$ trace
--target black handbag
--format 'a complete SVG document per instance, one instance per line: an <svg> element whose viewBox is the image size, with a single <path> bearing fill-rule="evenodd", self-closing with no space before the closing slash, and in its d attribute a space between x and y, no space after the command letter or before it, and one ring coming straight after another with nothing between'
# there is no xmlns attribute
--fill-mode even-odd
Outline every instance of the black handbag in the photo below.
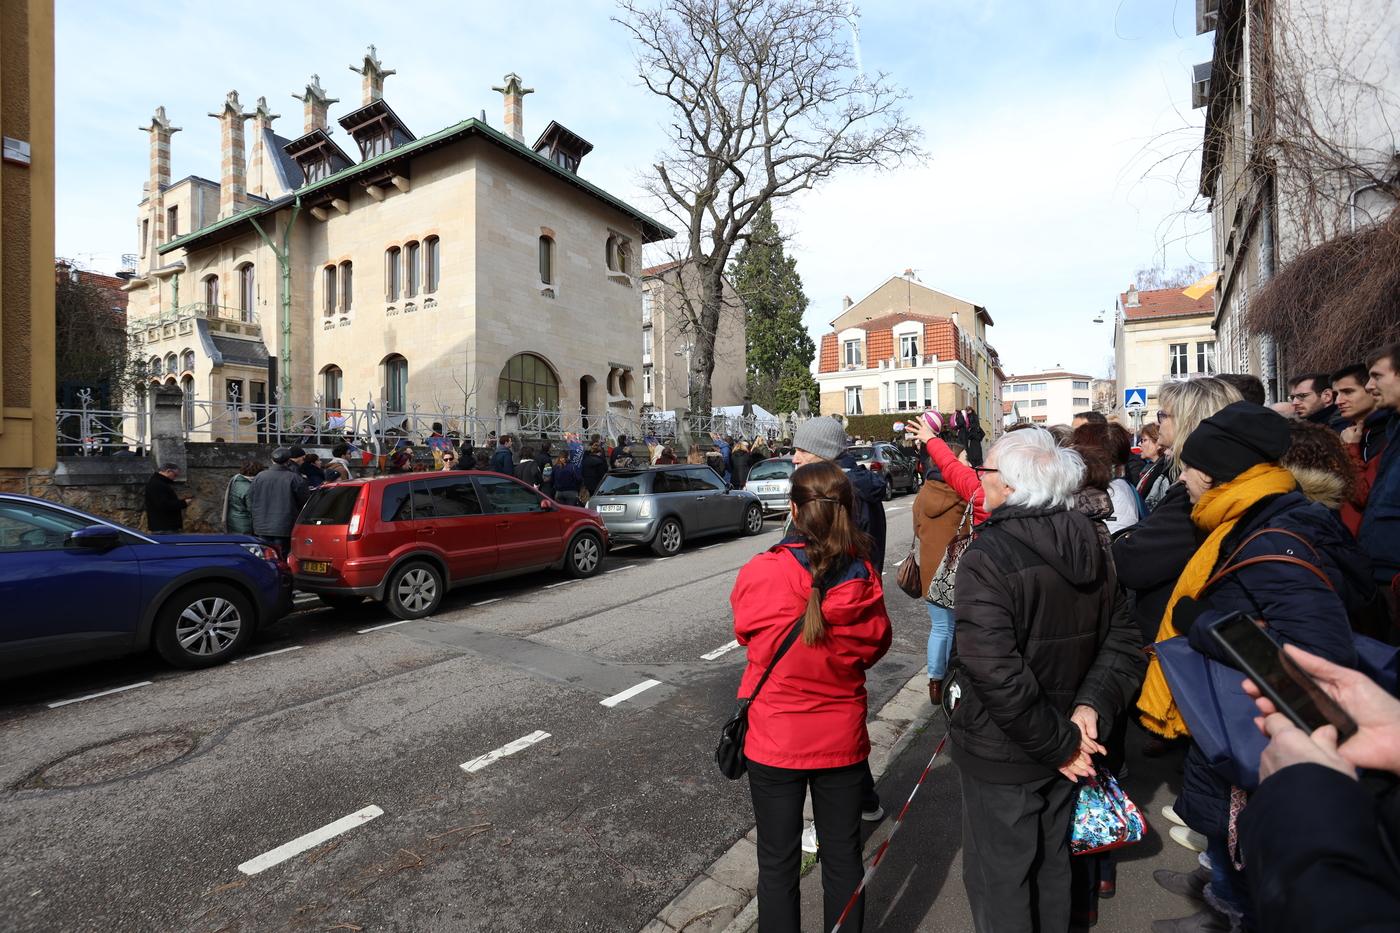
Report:
<svg viewBox="0 0 1400 933"><path fill-rule="evenodd" d="M768 679L775 666L795 641L803 625L803 618L799 617L777 650L760 680L748 698L740 699L734 712L721 728L720 740L715 753L716 763L722 775L732 781L746 773L747 765L743 750L748 727L748 711L750 705Z"/></svg>

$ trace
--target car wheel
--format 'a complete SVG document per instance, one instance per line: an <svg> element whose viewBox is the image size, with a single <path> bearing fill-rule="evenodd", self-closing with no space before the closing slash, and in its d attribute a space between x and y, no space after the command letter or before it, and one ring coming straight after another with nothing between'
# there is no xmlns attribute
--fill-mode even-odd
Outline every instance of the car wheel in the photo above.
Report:
<svg viewBox="0 0 1400 933"><path fill-rule="evenodd" d="M887 477L883 497L886 502L892 501L894 497L894 489L893 484Z"/></svg>
<svg viewBox="0 0 1400 933"><path fill-rule="evenodd" d="M762 507L757 504L751 504L745 511L744 525L742 530L744 534L751 536L758 534L762 531L764 520Z"/></svg>
<svg viewBox="0 0 1400 933"><path fill-rule="evenodd" d="M323 594L317 594L318 600L324 605L336 610L349 611L364 605L364 597L351 594Z"/></svg>
<svg viewBox="0 0 1400 933"><path fill-rule="evenodd" d="M669 557L679 552L683 544L684 538L683 530L679 522L674 518L666 518L661 524L652 543L652 550L659 556Z"/></svg>
<svg viewBox="0 0 1400 933"><path fill-rule="evenodd" d="M565 568L571 576L580 578L592 576L597 573L601 565L603 555L601 542L595 534L583 533L576 537L570 546L566 557Z"/></svg>
<svg viewBox="0 0 1400 933"><path fill-rule="evenodd" d="M227 661L239 651L252 636L256 621L251 602L240 591L226 584L212 583L188 587L174 594L160 609L155 624L154 646L163 659L174 666L191 669L213 666Z"/></svg>
<svg viewBox="0 0 1400 933"><path fill-rule="evenodd" d="M397 568L391 575L386 587L384 603L392 615L400 619L407 620L423 618L435 610L443 598L445 586L442 574L432 564L422 561L411 561Z"/></svg>

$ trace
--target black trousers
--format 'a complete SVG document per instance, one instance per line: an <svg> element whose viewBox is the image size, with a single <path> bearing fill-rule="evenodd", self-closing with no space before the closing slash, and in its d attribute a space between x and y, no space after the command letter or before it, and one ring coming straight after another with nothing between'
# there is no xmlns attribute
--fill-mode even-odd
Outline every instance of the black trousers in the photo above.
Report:
<svg viewBox="0 0 1400 933"><path fill-rule="evenodd" d="M1025 784L991 784L970 776L961 771L963 803L963 876L977 933L1065 933L1070 923L1071 874L1068 836L1076 795L1076 785L1061 776Z"/></svg>
<svg viewBox="0 0 1400 933"><path fill-rule="evenodd" d="M749 761L749 783L757 827L759 933L800 933L800 884L802 812L807 789L811 791L814 819L820 846L824 909L823 931L833 927L863 876L860 818L864 783L870 772L866 761L838 769L800 770L771 767ZM842 931L861 933L863 926L864 894L842 926Z"/></svg>

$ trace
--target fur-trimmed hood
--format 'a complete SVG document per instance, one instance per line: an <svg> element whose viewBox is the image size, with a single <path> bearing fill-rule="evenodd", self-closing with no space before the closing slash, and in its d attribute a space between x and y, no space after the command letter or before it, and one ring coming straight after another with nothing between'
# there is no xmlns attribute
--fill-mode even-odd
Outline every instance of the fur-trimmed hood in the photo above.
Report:
<svg viewBox="0 0 1400 933"><path fill-rule="evenodd" d="M1346 481L1334 473L1316 467L1288 466L1289 470L1297 481L1299 490L1311 501L1321 504L1330 509L1339 509L1346 499Z"/></svg>

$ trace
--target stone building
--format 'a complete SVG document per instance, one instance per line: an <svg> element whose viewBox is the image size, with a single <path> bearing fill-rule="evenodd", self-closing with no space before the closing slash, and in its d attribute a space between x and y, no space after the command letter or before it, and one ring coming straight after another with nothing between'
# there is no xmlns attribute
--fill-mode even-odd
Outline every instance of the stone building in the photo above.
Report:
<svg viewBox="0 0 1400 933"><path fill-rule="evenodd" d="M1200 375L1214 375L1217 371L1217 342L1213 324L1215 309L1213 289L1207 288L1196 298L1179 288L1143 290L1130 286L1118 299L1114 335L1115 371L1118 384L1125 388L1145 388L1147 395L1147 412L1156 412L1158 391L1162 385ZM1120 397L1115 408L1122 408Z"/></svg>
<svg viewBox="0 0 1400 933"><path fill-rule="evenodd" d="M518 408L542 424L582 424L607 412L634 417L641 405L641 347L636 339L642 292L634 264L643 244L670 237L671 231L584 179L579 167L593 145L553 121L530 146L524 136L523 97L533 91L512 74L497 89L505 100L504 130L475 117L419 137L403 123L383 95L387 70L371 47L355 70L362 75L362 99L338 122L339 142L329 118L331 99L316 75L296 97L303 102L303 133L291 140L277 134L264 97L248 112L233 91L215 114L224 147L220 179L170 179L170 137L179 130L159 107L149 124L150 176L137 212L139 272L130 285L132 326L141 334L153 381L179 385L200 407L187 415L195 431L246 441L259 405L335 426L342 411L374 404L381 425L446 419L450 428L472 433L471 411L488 420Z"/></svg>
<svg viewBox="0 0 1400 933"><path fill-rule="evenodd" d="M823 413L872 414L936 408L944 412L974 404L984 425L999 424L1001 411L997 404L995 351L988 346L986 329L994 323L984 307L923 285L908 275L893 276L857 303L845 298L842 314L832 322L833 331L822 336L817 377Z"/></svg>
<svg viewBox="0 0 1400 933"><path fill-rule="evenodd" d="M690 325L679 306L690 295L698 303L699 287L691 262L673 261L644 269L642 276L642 404L658 411L671 411L690 407L688 374L693 338L690 334ZM714 352L715 361L711 379L712 407L743 405L747 391L745 307L726 276L720 317Z"/></svg>

